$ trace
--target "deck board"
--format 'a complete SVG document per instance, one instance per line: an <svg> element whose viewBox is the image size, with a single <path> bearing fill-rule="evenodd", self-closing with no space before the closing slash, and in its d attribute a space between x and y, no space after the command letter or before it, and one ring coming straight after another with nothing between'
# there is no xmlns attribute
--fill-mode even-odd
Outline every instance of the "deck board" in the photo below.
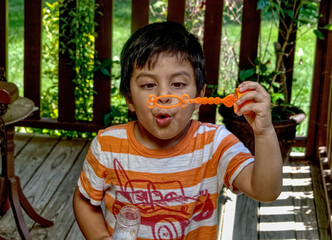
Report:
<svg viewBox="0 0 332 240"><path fill-rule="evenodd" d="M311 170L311 166L305 162L292 162L291 164L292 186L294 194L294 198L295 222L300 225L301 229L296 231L296 237L300 239L313 239L311 240L319 239L318 224L317 226L316 213L314 199L314 195L312 185Z"/></svg>
<svg viewBox="0 0 332 240"><path fill-rule="evenodd" d="M31 171L31 168L27 167L27 171L22 170L21 174L16 174L22 179L29 178L26 184L22 184L23 191L31 204L39 214L42 212L46 205L52 198L55 193L58 194L56 190L58 189L67 173L71 169L73 164L85 145L87 140L81 139L64 140L58 141L58 139L45 137L46 136L38 136L31 139L30 143L17 155L16 169L23 169L20 164L26 165L27 159L37 159L36 163L33 167L34 171ZM0 234L5 237L11 239L19 239L19 235L13 220L13 215L11 211L8 211L2 218L0 222ZM29 229L31 229L35 222L26 216L25 220ZM45 145L48 147L49 151L43 151ZM37 141L40 145L34 145ZM32 151L31 152L31 147L36 150ZM40 161L39 159L45 159L44 161ZM21 154L25 157L20 158ZM54 142L53 146L50 142ZM23 162L19 160L23 158ZM48 138L51 141L47 141Z"/></svg>
<svg viewBox="0 0 332 240"><path fill-rule="evenodd" d="M329 180L331 176L325 176L324 171L330 171L327 165L324 164L324 160L327 160L327 158L321 160L323 161L318 164L311 164L311 172L313 184L313 189L315 198L314 199L316 208L317 220L319 231L320 240L331 240L330 231L331 227L330 226L331 223L329 218L330 214L328 210L329 207L327 203L332 201L332 198L328 199L328 197L325 193L327 187L331 186L330 182L326 183L323 178L328 177ZM321 175L323 171L323 176Z"/></svg>
<svg viewBox="0 0 332 240"><path fill-rule="evenodd" d="M233 239L243 239L254 240L258 239L257 224L258 226L258 212L259 202L256 201L243 194L242 194L237 197L237 202L235 212L236 212L235 216L235 220L233 232Z"/></svg>
<svg viewBox="0 0 332 240"><path fill-rule="evenodd" d="M291 173L286 170L290 168L286 166L283 167L283 185L282 192L276 201L269 203L260 203L260 212L259 235L260 239L296 239L295 231L296 230L292 228L295 226L294 209L292 195L292 184Z"/></svg>
<svg viewBox="0 0 332 240"><path fill-rule="evenodd" d="M85 139L64 139L49 136L26 134L16 134L15 139L15 172L21 179L24 192L36 211L45 217L54 221L54 226L47 228L39 226L26 216L26 220L33 239L76 240L84 239L75 221L72 206L72 197L90 142ZM271 203L261 203L251 199L244 195L236 195L225 189L220 197L220 229L223 240L234 239L256 240L263 239L330 239L328 229L323 227L325 223L319 215L324 213L324 207L314 205L325 202L315 192L323 192L319 188L319 181L311 178L318 178L317 167L304 161L290 161L285 164L284 168L283 191L277 200ZM8 211L4 216L0 217L0 234L8 239L20 239L11 211Z"/></svg>
<svg viewBox="0 0 332 240"><path fill-rule="evenodd" d="M50 137L40 135L42 136L33 137L30 139L28 144L20 151L18 155L15 156L15 175L19 176L21 184L23 190L26 185L31 179L41 165L45 160L59 140L59 137Z"/></svg>
<svg viewBox="0 0 332 240"><path fill-rule="evenodd" d="M82 169L84 159L88 151L89 144L86 144L82 151L75 162L74 162L72 167L57 190L55 195L47 205L42 213L43 216L54 221L54 226L47 228L40 228L36 223L31 233L33 239L47 239L51 238L56 239L66 239L68 233L71 229L72 225L74 225L75 221L72 205L73 192L77 184L77 180L80 173ZM77 239L77 236L74 237Z"/></svg>

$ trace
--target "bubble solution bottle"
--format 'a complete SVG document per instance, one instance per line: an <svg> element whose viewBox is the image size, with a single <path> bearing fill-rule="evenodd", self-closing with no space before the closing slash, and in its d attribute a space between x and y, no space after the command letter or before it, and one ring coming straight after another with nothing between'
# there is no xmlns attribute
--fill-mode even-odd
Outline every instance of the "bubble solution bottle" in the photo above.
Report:
<svg viewBox="0 0 332 240"><path fill-rule="evenodd" d="M140 226L140 219L141 217L139 209L137 207L130 205L122 207L117 217L117 219L115 225L114 232L112 238L114 240L136 240L137 238L138 231Z"/></svg>

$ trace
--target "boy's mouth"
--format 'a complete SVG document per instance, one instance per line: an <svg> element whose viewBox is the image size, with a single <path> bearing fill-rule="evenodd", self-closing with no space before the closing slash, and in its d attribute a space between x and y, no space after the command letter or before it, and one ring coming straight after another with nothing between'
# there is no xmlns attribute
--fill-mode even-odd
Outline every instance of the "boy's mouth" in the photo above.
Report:
<svg viewBox="0 0 332 240"><path fill-rule="evenodd" d="M169 114L165 113L161 113L157 115L156 120L159 125L164 126L170 123L170 122L172 118Z"/></svg>

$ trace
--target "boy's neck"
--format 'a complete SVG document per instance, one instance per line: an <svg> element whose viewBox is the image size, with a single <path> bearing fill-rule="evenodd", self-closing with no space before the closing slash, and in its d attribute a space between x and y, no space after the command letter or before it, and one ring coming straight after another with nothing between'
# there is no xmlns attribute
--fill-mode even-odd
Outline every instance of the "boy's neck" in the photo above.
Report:
<svg viewBox="0 0 332 240"><path fill-rule="evenodd" d="M183 139L191 125L192 121L189 121L189 122L184 130L179 135L174 138L170 139L161 139L157 138L151 134L137 121L135 124L134 129L134 133L137 140L137 141L145 147L151 149L165 149L170 148L176 145Z"/></svg>

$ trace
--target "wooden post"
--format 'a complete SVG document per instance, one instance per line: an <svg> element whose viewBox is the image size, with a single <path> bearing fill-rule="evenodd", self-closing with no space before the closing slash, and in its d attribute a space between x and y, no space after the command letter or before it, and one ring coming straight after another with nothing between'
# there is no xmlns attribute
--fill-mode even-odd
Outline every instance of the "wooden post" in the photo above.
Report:
<svg viewBox="0 0 332 240"><path fill-rule="evenodd" d="M132 0L132 13L131 32L133 33L136 31L149 23L149 0Z"/></svg>
<svg viewBox="0 0 332 240"><path fill-rule="evenodd" d="M63 5L66 5L66 8L60 5L59 24L59 34L60 32L59 43L60 48L59 55L59 98L58 103L59 115L58 120L71 122L75 121L75 93L74 95L75 86L73 82L74 76L75 78L75 73L72 66L68 64L72 61L69 57L69 53L66 51L62 54L61 47L62 42L65 46L71 45L70 48L74 48L73 43L68 43L68 39L69 39L75 36L70 36L70 24L66 25L66 23L71 23L71 18L68 13L71 9L76 9L77 1L75 0L64 0Z"/></svg>
<svg viewBox="0 0 332 240"><path fill-rule="evenodd" d="M208 84L209 85L206 92L206 96L210 96L214 89L214 87L211 88L210 86L218 86L220 54L221 42L222 17L223 15L223 1L206 0L206 7L204 27L203 47L205 58L206 76ZM199 117L200 121L209 122L214 123L216 115L216 105L201 105L199 113Z"/></svg>
<svg viewBox="0 0 332 240"><path fill-rule="evenodd" d="M282 56L283 60L284 67L286 71L285 73L286 81L285 89L286 93L286 100L289 104L291 100L292 84L293 76L294 60L296 44L297 28L298 11L296 11L297 15L290 17L287 15L283 18L280 19L279 24L279 30L278 41L282 47L286 40L287 41L287 45L284 52ZM293 0L286 4L284 1L281 1L281 9L289 9L291 12L294 9L299 9L300 1L298 0ZM287 31L291 31L287 39L284 38L287 36Z"/></svg>
<svg viewBox="0 0 332 240"><path fill-rule="evenodd" d="M320 146L324 146L326 144L327 120L329 93L331 83L332 55L332 31L326 30L322 30L325 38L322 40L317 38L314 72L312 88L311 104L309 118L309 122L307 138L306 153L306 158L312 160L316 159L316 152ZM332 2L329 0L322 0L320 3L320 15L322 16L319 20L318 26L323 27L332 22Z"/></svg>
<svg viewBox="0 0 332 240"><path fill-rule="evenodd" d="M98 24L95 30L97 34L97 37L95 41L95 48L97 52L100 61L107 59L111 60L112 56L112 21L113 1L111 0L106 1L100 0L96 0L100 7L96 10L95 17ZM94 78L94 90L98 93L94 96L93 111L93 121L98 124L102 124L104 123L103 119L105 114L110 110L110 99L111 95L110 86L111 86L110 81L111 81L110 77L104 75L100 72L96 72ZM96 12L101 11L103 16Z"/></svg>
<svg viewBox="0 0 332 240"><path fill-rule="evenodd" d="M172 21L180 23L183 25L184 24L185 10L185 0L168 0L168 8L167 21Z"/></svg>
<svg viewBox="0 0 332 240"><path fill-rule="evenodd" d="M240 54L239 65L239 70L247 69L254 67L252 64L257 56L258 43L260 28L260 20L261 22L260 16L261 12L257 8L257 0L244 0L243 5L242 27L241 36Z"/></svg>
<svg viewBox="0 0 332 240"><path fill-rule="evenodd" d="M8 51L7 47L8 43L8 0L1 0L0 3L0 68L4 68L5 73L5 77L8 79L7 71L8 61Z"/></svg>
<svg viewBox="0 0 332 240"><path fill-rule="evenodd" d="M42 4L42 0L25 0L24 5L24 13L25 17L24 26L24 96L30 99L34 102L36 106L40 108L41 74L41 20ZM36 119L40 119L40 109L34 113L32 118Z"/></svg>
<svg viewBox="0 0 332 240"><path fill-rule="evenodd" d="M328 162L331 172L332 170L332 84L330 84L329 97L328 115L327 124L327 139L326 143L327 151ZM332 175L330 175L330 179L332 180ZM332 80L332 74L330 77L331 77Z"/></svg>

